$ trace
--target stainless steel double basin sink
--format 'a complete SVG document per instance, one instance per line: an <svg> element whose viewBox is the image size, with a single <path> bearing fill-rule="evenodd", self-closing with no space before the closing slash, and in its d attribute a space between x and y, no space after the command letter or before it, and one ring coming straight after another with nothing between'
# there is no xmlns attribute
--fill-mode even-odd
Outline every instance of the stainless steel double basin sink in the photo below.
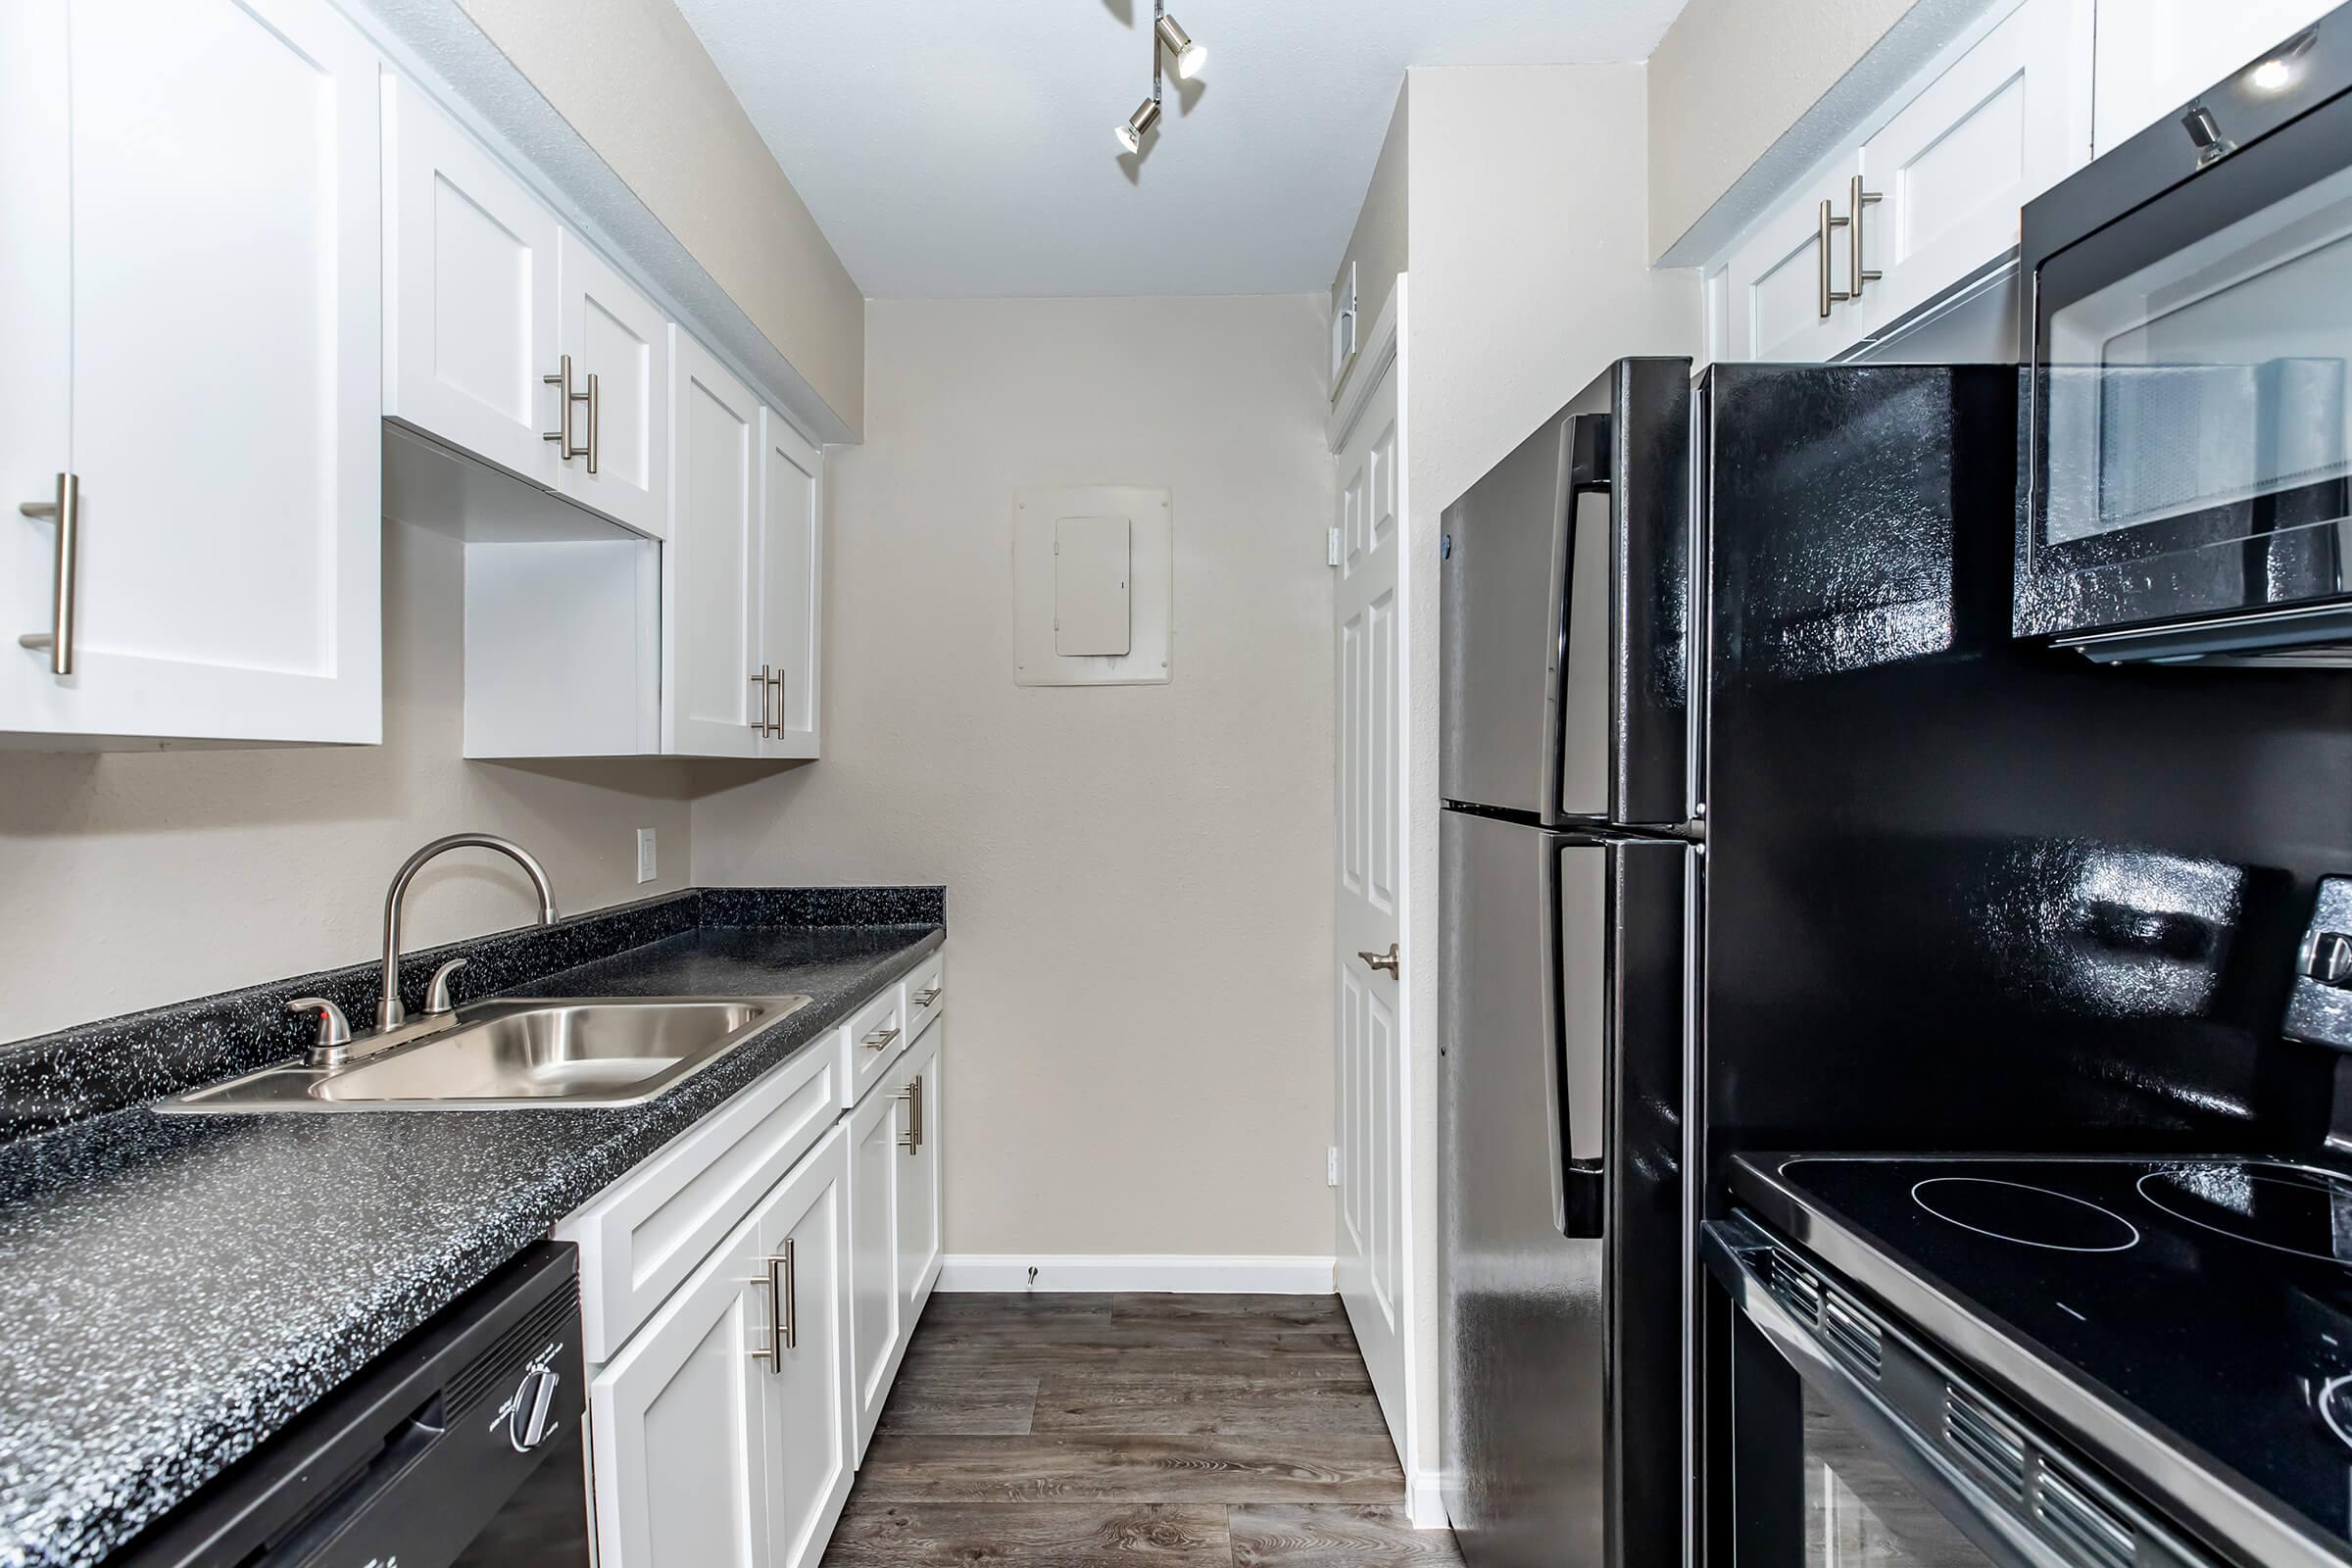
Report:
<svg viewBox="0 0 2352 1568"><path fill-rule="evenodd" d="M807 995L751 998L682 997L628 999L490 1000L461 1007L440 1025L369 1050L367 1038L355 1042L350 1059L327 1065L285 1063L162 1102L154 1108L172 1113L628 1106L646 1102L722 1058L766 1026L809 1004Z"/></svg>

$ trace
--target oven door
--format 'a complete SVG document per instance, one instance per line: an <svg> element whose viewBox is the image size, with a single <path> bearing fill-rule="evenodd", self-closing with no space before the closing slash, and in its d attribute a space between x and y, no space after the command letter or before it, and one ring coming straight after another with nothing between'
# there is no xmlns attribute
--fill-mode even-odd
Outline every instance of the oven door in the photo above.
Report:
<svg viewBox="0 0 2352 1568"><path fill-rule="evenodd" d="M1701 1254L1732 1301L1730 1494L1707 1553L1710 1568L2209 1568L2210 1562L2131 1498L2038 1434L2029 1417L1954 1369L1949 1362L1839 1286L1803 1254L1742 1215L1704 1226Z"/></svg>
<svg viewBox="0 0 2352 1568"><path fill-rule="evenodd" d="M2102 658L2178 658L2352 641L2352 222L2351 16L2325 23L2135 139L2028 208L2023 248L2028 289L2025 506L2020 507L2014 630L2049 636Z"/></svg>

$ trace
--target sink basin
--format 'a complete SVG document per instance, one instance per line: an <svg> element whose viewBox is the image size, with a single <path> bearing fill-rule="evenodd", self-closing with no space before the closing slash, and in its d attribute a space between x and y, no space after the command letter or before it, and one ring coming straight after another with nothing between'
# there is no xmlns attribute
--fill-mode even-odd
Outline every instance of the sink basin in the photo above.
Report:
<svg viewBox="0 0 2352 1568"><path fill-rule="evenodd" d="M451 1026L334 1067L278 1066L164 1102L155 1108L168 1113L628 1105L646 1102L718 1059L763 1028L808 1003L806 995L758 998L578 999L489 1001L461 1008Z"/></svg>

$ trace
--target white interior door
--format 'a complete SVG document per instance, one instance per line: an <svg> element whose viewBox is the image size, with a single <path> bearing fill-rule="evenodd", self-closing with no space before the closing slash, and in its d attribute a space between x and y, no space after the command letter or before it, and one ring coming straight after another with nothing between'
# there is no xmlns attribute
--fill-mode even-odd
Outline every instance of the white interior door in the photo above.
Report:
<svg viewBox="0 0 2352 1568"><path fill-rule="evenodd" d="M1370 394L1339 455L1339 568L1334 593L1335 692L1338 710L1336 902L1337 1043L1336 1115L1337 1186L1336 1256L1339 1288L1399 1454L1405 1454L1404 1196L1405 1168L1403 1102L1405 1049L1399 969L1371 963L1428 964L1435 954L1401 954L1400 873L1405 862L1401 737L1399 564L1402 549L1396 372L1393 365Z"/></svg>
<svg viewBox="0 0 2352 1568"><path fill-rule="evenodd" d="M363 35L321 0L186 0L170 6L74 6L69 58L45 57L70 81L70 144L42 144L71 167L71 382L52 382L47 396L72 405L72 453L43 452L41 462L79 476L71 674L52 675L47 657L13 647L19 634L52 632L47 623L6 625L9 704L0 728L104 735L372 743L380 738L380 362L377 59ZM8 506L13 557L31 531L44 562L57 544L54 524L33 529ZM45 199L25 215L37 228L55 216ZM54 351L49 321L26 347ZM8 501L44 500L44 485Z"/></svg>
<svg viewBox="0 0 2352 1568"><path fill-rule="evenodd" d="M686 756L758 756L766 692L760 668L755 614L758 600L754 480L760 411L748 390L690 336L671 330L673 376L670 531L663 567L663 750Z"/></svg>

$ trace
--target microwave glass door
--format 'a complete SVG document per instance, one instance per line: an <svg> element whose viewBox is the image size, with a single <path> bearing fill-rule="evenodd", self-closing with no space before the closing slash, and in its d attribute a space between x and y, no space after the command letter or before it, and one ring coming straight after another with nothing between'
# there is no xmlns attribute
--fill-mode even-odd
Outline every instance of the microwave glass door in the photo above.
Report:
<svg viewBox="0 0 2352 1568"><path fill-rule="evenodd" d="M1816 1568L1992 1568L1991 1562L1857 1432L1807 1385L1803 1396L1803 1473L1806 1562Z"/></svg>
<svg viewBox="0 0 2352 1568"><path fill-rule="evenodd" d="M2346 594L2347 514L2352 514L2352 170L2324 143L2352 125L2349 102L2261 139L2041 261L2033 275L2034 342L2030 518L2023 542L2020 631L2061 634L2309 606Z"/></svg>

